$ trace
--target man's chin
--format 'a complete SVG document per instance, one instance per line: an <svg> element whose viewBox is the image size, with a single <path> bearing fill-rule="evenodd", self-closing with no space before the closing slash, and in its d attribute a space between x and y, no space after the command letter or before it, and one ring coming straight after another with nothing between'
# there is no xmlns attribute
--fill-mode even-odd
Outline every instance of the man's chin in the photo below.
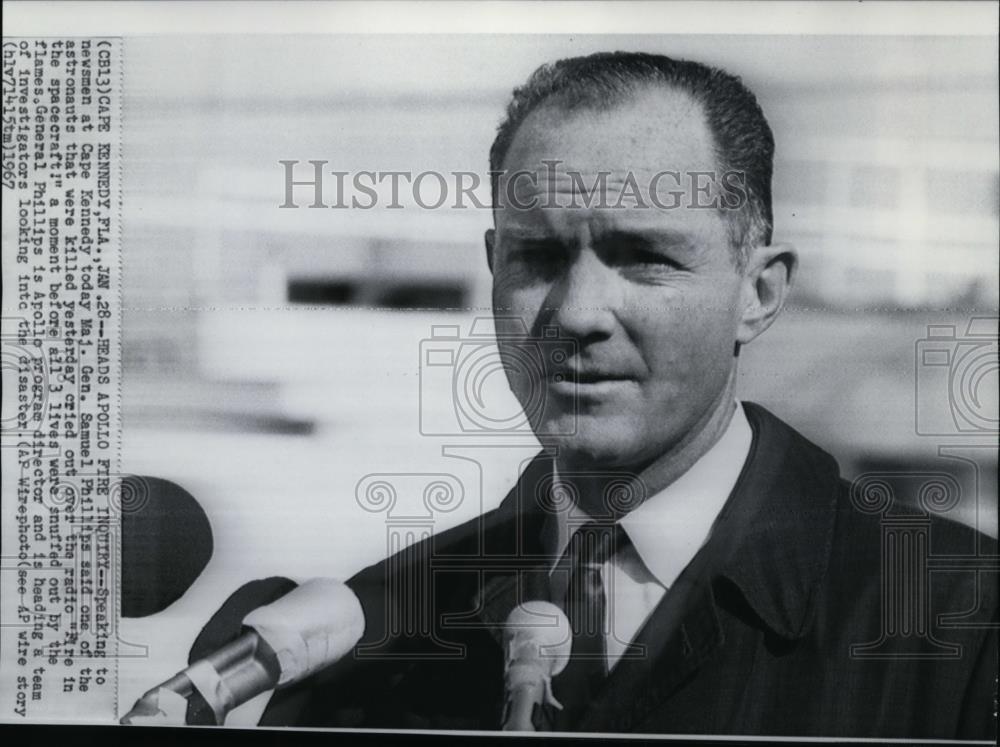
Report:
<svg viewBox="0 0 1000 747"><path fill-rule="evenodd" d="M638 452L642 448L642 444L633 444L634 435L609 426L606 422L599 424L588 423L585 418L575 423L561 419L541 424L534 434L546 450L555 453L560 462L580 468L606 468L627 467L642 458Z"/></svg>

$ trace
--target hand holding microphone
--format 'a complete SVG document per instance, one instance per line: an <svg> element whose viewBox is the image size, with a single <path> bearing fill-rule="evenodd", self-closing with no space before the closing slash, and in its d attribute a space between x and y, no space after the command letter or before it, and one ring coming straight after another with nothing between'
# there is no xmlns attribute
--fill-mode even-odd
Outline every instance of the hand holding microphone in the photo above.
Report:
<svg viewBox="0 0 1000 747"><path fill-rule="evenodd" d="M561 705L552 695L551 678L559 674L567 665L571 653L572 636L568 619L556 605L542 601L529 601L516 607L507 618L504 634L504 646L506 658L505 675L507 696L502 725L504 731L536 731L535 710L545 704L561 709Z"/></svg>
<svg viewBox="0 0 1000 747"><path fill-rule="evenodd" d="M252 629L237 640L222 647L145 693L122 719L122 723L184 724L188 700L197 694L207 703L217 724L221 724L231 710L267 690L301 680L336 662L353 649L364 633L365 619L361 604L354 592L341 582L319 578L308 581L270 604L255 609L243 618L243 625Z"/></svg>

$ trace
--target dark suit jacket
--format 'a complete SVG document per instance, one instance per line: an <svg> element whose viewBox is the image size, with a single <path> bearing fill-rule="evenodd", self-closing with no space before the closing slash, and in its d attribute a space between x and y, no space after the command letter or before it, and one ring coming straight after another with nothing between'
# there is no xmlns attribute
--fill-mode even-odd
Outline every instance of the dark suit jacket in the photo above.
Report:
<svg viewBox="0 0 1000 747"><path fill-rule="evenodd" d="M754 434L750 456L707 542L634 639L644 655L621 660L575 728L585 732L994 739L996 732L997 600L996 543L968 527L865 495L852 496L833 458L761 407L744 405ZM515 603L544 595L544 570L549 565L539 539L544 513L535 500L534 485L552 466L539 457L498 508L362 571L350 581L365 604L370 629L353 657L300 684L275 692L260 724L435 729L498 729L502 710L504 664L498 629ZM241 617L224 607L198 638L193 657L235 634L232 621Z"/></svg>

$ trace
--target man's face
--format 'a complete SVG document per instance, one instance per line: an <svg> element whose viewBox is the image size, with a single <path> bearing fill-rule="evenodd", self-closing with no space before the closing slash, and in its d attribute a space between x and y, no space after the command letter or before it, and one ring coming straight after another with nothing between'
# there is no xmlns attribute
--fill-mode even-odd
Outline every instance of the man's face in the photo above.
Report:
<svg viewBox="0 0 1000 747"><path fill-rule="evenodd" d="M567 111L543 107L533 112L518 129L503 166L509 176L521 170L534 173L538 183L522 175L512 191L516 208L501 187L495 232L486 234L493 275L494 316L519 318L535 338L549 325L576 342L574 355L563 364L547 370L544 380L508 366L508 379L541 442L558 446L562 457L581 464L634 468L684 444L730 396L742 277L732 259L725 220L717 209L691 207L691 184L686 174L716 170L712 141L700 108L686 94L658 89L640 94L608 111ZM594 200L589 208L574 189L573 171L585 185L594 184L601 172L607 172L608 207ZM645 207L629 200L615 204L631 173ZM649 187L657 185L660 205L677 204L666 192L687 189L677 208L656 208ZM524 341L498 336L502 357L514 354ZM656 185L652 176L664 170L681 173L681 181L665 178ZM555 177L543 161L559 160ZM541 395L544 406L528 408Z"/></svg>

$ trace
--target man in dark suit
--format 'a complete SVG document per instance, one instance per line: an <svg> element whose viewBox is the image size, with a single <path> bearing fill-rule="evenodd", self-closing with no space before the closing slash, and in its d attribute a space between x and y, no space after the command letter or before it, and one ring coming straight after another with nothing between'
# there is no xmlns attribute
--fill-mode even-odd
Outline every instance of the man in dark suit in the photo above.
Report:
<svg viewBox="0 0 1000 747"><path fill-rule="evenodd" d="M832 458L758 405L736 402L734 388L740 349L766 330L784 306L797 260L792 247L772 243L771 179L774 138L754 97L736 77L704 65L652 55L619 53L564 60L539 69L514 95L491 151L495 227L485 235L499 345L510 384L543 448L499 508L362 571L349 583L382 606L354 657L274 696L261 723L369 727L498 729L504 702L503 622L516 603L548 598L565 609L573 629L573 658L551 684L562 709L546 706L537 713L537 727L562 731L782 735L990 738L995 732L996 574L893 575L885 516L849 490ZM915 522L918 553L995 557L996 545L968 528L896 507ZM233 635L225 606L196 642L194 657ZM968 610L964 625L947 625Z"/></svg>

